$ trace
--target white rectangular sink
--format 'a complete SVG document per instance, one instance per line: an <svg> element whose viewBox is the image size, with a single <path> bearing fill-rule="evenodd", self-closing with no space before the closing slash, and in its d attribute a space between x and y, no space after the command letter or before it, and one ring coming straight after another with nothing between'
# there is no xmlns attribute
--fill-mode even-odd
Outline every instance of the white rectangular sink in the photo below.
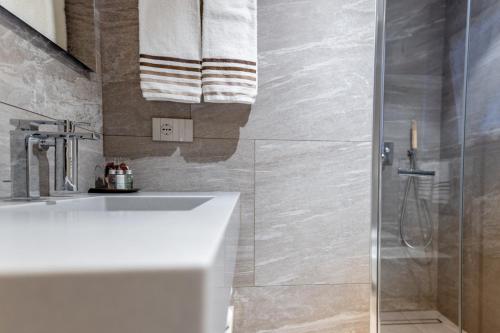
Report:
<svg viewBox="0 0 500 333"><path fill-rule="evenodd" d="M59 199L46 202L0 205L0 332L33 333L164 333L224 333L236 258L240 218L238 193L143 193L123 196L87 196L70 199Z"/></svg>
<svg viewBox="0 0 500 333"><path fill-rule="evenodd" d="M192 197L177 197L147 196L136 196L107 196L89 198L85 201L79 200L71 200L61 201L50 209L66 210L89 211L177 211L191 211L214 198L208 196Z"/></svg>

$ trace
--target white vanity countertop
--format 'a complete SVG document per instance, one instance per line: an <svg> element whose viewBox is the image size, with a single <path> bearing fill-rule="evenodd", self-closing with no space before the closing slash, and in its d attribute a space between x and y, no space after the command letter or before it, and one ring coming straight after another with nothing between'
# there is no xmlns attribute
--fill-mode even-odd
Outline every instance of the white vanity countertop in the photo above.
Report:
<svg viewBox="0 0 500 333"><path fill-rule="evenodd" d="M49 202L15 203L4 202L0 206L0 275L46 274L98 272L118 272L144 270L151 271L192 269L198 267L202 269L212 264L223 239L232 214L239 202L239 193L140 193L120 196L98 195L82 195L72 198L53 198ZM175 209L178 202L185 208ZM126 203L125 209L115 206ZM203 198L212 198L205 202Z"/></svg>

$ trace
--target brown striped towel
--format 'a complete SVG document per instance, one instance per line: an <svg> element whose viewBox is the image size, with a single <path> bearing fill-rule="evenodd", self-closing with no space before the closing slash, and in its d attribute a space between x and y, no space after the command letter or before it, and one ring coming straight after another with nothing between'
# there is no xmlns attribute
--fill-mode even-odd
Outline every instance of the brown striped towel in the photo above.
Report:
<svg viewBox="0 0 500 333"><path fill-rule="evenodd" d="M224 103L235 103L254 104L257 93L257 0L204 0L203 8L202 73L202 82L203 94L205 102Z"/></svg>
<svg viewBox="0 0 500 333"><path fill-rule="evenodd" d="M202 72L201 49L201 27L200 0L139 0L140 52L140 76L142 93L145 99L153 101L170 101L188 103L200 103L202 93L201 80Z"/></svg>

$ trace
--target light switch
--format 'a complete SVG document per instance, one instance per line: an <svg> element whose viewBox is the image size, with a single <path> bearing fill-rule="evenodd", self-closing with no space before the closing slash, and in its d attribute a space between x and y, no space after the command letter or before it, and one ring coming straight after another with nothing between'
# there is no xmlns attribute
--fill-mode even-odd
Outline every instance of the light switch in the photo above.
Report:
<svg viewBox="0 0 500 333"><path fill-rule="evenodd" d="M152 118L152 132L153 141L160 141L183 142L193 142L193 120L191 119L158 118Z"/></svg>

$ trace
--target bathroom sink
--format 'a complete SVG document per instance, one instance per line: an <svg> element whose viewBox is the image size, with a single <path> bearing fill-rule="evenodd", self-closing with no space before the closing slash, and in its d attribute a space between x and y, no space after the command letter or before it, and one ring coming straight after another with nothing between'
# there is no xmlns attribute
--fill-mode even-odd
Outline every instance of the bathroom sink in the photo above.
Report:
<svg viewBox="0 0 500 333"><path fill-rule="evenodd" d="M0 205L0 332L35 333L138 333L174 332L179 333L207 333L224 332L235 264L240 218L238 193L142 193L121 196L84 196L76 198L61 198L37 203L4 203Z"/></svg>
<svg viewBox="0 0 500 333"><path fill-rule="evenodd" d="M101 197L88 198L85 200L69 200L57 202L48 202L55 205L50 209L65 210L90 211L175 211L190 211L213 199L213 197L203 197L205 196L194 197L182 196L178 197L172 196L168 197L154 196L103 196Z"/></svg>

